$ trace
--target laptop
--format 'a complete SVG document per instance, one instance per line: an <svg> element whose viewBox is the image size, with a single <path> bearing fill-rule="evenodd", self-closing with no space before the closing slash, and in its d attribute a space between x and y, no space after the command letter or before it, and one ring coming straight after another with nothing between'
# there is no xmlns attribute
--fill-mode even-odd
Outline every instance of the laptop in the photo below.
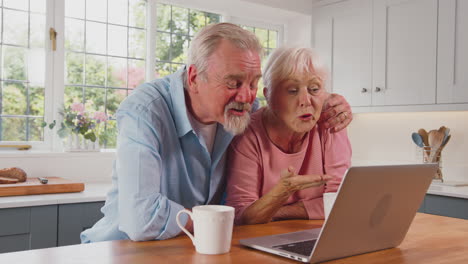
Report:
<svg viewBox="0 0 468 264"><path fill-rule="evenodd" d="M417 211L420 206L437 170L437 164L416 164L412 165L399 165L352 167L347 170L330 213L322 228L313 229L290 233L244 239L239 241L242 245L299 261L315 263L340 258L396 247L402 242Z"/></svg>

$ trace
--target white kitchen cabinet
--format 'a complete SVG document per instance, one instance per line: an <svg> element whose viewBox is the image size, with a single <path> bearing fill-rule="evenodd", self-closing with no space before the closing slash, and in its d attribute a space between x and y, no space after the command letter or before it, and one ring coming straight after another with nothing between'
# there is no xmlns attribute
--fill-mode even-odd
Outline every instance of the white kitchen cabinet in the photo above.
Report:
<svg viewBox="0 0 468 264"><path fill-rule="evenodd" d="M315 47L330 69L332 91L344 95L352 106L388 106L411 105L430 105L436 103L437 49L437 0L379 0L369 1L349 0L317 8L314 13L314 33Z"/></svg>
<svg viewBox="0 0 468 264"><path fill-rule="evenodd" d="M314 22L315 32L315 47L320 56L330 73L330 78L328 78L327 87L332 87L332 91L342 95L354 106L367 106L371 104L372 42L372 4L371 0L353 0L339 3L321 8L316 14Z"/></svg>
<svg viewBox="0 0 468 264"><path fill-rule="evenodd" d="M445 0L439 2L439 26L438 49L438 58L437 63L438 67L437 84L437 103L464 103L468 102L468 15L468 1L464 0Z"/></svg>

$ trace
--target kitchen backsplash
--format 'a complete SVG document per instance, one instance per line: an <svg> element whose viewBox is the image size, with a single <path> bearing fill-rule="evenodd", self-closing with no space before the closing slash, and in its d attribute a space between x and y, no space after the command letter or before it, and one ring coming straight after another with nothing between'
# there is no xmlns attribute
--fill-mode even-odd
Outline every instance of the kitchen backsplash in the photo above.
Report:
<svg viewBox="0 0 468 264"><path fill-rule="evenodd" d="M442 169L445 180L456 181L468 181L468 144L467 140L468 130L468 111L455 111L451 112L418 112L396 113L368 113L354 114L354 119L348 130L353 150L353 165L366 165L422 162L422 158L411 138L411 133L416 132L420 128L425 128L426 130L437 129L443 125L449 127L451 131L452 137L450 141L444 149L442 157Z"/></svg>

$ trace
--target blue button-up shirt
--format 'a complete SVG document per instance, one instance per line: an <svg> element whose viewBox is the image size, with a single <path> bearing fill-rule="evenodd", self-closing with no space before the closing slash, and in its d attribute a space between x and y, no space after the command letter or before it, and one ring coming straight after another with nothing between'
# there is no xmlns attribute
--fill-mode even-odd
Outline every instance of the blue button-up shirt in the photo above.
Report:
<svg viewBox="0 0 468 264"><path fill-rule="evenodd" d="M181 231L176 222L176 214L182 209L204 204L218 203L224 190L223 177L226 150L233 136L224 130L222 125L218 124L211 156L207 150L203 140L198 138L194 132L188 118L184 95L183 75L185 70L181 70L171 75L142 85L123 101L116 114L119 133L116 159L113 165L112 188L108 194L105 205L101 210L104 215L93 227L81 233L81 239L83 243L108 240L129 239L137 241L167 239L175 236ZM181 221L184 225L187 221L187 214L181 214Z"/></svg>

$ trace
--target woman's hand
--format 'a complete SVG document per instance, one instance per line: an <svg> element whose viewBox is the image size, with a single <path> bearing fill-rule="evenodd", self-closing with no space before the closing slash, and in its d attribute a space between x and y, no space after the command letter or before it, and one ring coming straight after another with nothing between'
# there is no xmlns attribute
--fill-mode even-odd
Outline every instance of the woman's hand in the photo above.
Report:
<svg viewBox="0 0 468 264"><path fill-rule="evenodd" d="M328 175L300 175L296 174L294 167L288 167L288 169L281 172L281 178L276 187L280 188L281 192L288 197L297 191L305 189L322 185L329 180L333 178Z"/></svg>

